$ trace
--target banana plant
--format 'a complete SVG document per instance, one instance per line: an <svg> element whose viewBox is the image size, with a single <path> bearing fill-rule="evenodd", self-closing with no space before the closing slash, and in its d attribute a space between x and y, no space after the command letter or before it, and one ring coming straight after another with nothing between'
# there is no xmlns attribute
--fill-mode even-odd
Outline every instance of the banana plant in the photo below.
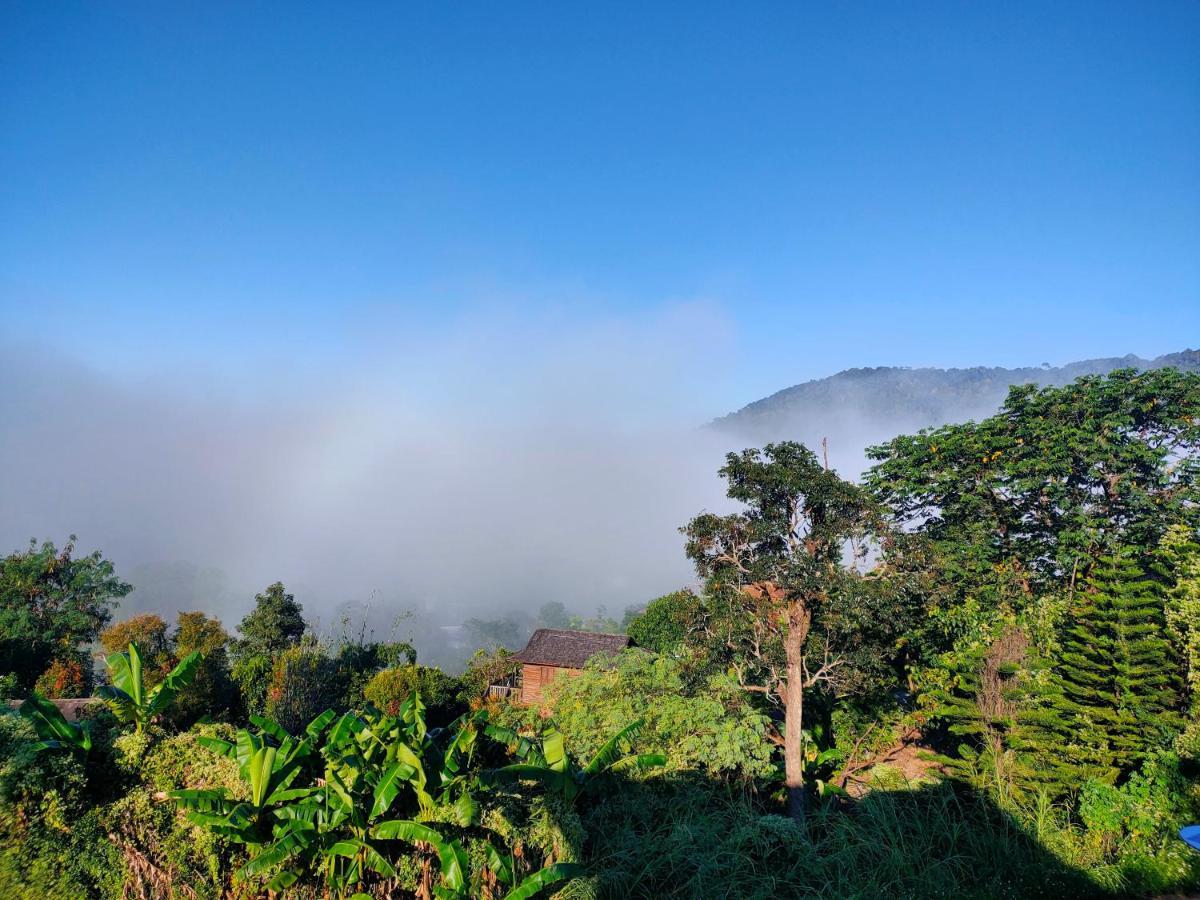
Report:
<svg viewBox="0 0 1200 900"><path fill-rule="evenodd" d="M517 882L514 861L506 858L488 841L485 862L472 870L470 858L460 839L448 839L427 823L434 820L478 834L487 833L479 825L479 804L472 794L480 785L469 772L473 749L487 718L484 711L462 717L438 733L426 730L420 694L412 695L393 718L371 709L360 716L348 713L331 731L325 747L327 786L331 787L330 804L339 811L338 823L353 835L325 848L325 884L340 886L352 885L367 869L387 875L388 842L400 841L435 852L440 876L433 893L439 898L482 897L487 873L506 889L505 900L525 900L546 886L579 875L581 867L565 863L545 867ZM415 818L382 820L407 787L417 802L405 804Z"/></svg>
<svg viewBox="0 0 1200 900"><path fill-rule="evenodd" d="M273 821L267 814L271 805L309 797L317 788L291 789L291 785L301 773L306 763L317 756L313 744L336 716L332 710L327 710L307 725L305 738L297 740L271 720L255 716L250 719L260 730L259 735L245 729L238 730L234 742L207 736L198 737L198 742L211 751L237 761L241 777L248 785L248 797L243 800L231 800L225 788L176 790L169 795L188 811L188 819L236 842L251 845L265 844L271 840Z"/></svg>
<svg viewBox="0 0 1200 900"><path fill-rule="evenodd" d="M644 725L643 720L638 720L621 729L602 746L587 763L581 766L577 765L566 751L564 737L561 732L552 729L543 736L540 750L532 744L525 745L523 762L485 771L480 776L483 783L491 785L512 785L527 781L537 782L571 802L583 794L602 774L633 769L649 769L665 765L667 759L661 754L633 754L632 749L633 740ZM511 736L494 729L492 735L499 738Z"/></svg>
<svg viewBox="0 0 1200 900"><path fill-rule="evenodd" d="M286 891L302 879L321 882L331 896L361 898L364 883L394 877L400 843L434 854L439 875L434 894L440 898L464 898L485 895L484 883L502 885L509 900L525 900L546 886L579 874L580 868L569 864L551 865L519 880L515 860L500 853L480 825L478 805L471 793L480 786L469 773L471 753L486 717L463 717L446 730L432 733L426 729L422 702L415 696L393 718L374 710L337 717L329 711L310 723L303 738L295 738L271 720L253 718L258 733L239 731L235 742L203 738L204 746L237 760L250 797L236 802L221 790L185 790L172 793L193 822L250 847L251 859L237 874L238 879L262 879L270 891ZM428 823L435 819L483 844L485 860L473 866L460 838L448 839Z"/></svg>
<svg viewBox="0 0 1200 900"><path fill-rule="evenodd" d="M236 759L250 792L247 801L230 800L223 789L175 791L172 795L188 812L189 820L250 848L252 858L237 874L239 879L266 878L269 891L284 891L310 872L340 895L362 882L371 871L387 879L395 874L393 866L380 851L370 831L388 811L406 783L424 784L421 758L404 740L424 733L423 722L405 722L381 715L361 717L351 712L339 718L329 710L310 723L302 740L295 738L275 722L261 717L251 717L259 733L240 729L234 743L205 737L200 742L211 750ZM302 773L314 776L306 786L292 787ZM315 745L324 733L324 741L318 753Z"/></svg>
<svg viewBox="0 0 1200 900"><path fill-rule="evenodd" d="M38 751L64 749L86 755L93 745L89 721L74 723L68 722L55 704L49 700L34 692L21 706L19 715L32 723L39 739L33 746L33 750Z"/></svg>
<svg viewBox="0 0 1200 900"><path fill-rule="evenodd" d="M845 760L845 753L834 745L822 749L821 745L828 739L823 729L819 726L812 729L803 729L801 736L801 756L805 771L805 781L815 786L818 797L850 797L846 790L835 782L834 764Z"/></svg>
<svg viewBox="0 0 1200 900"><path fill-rule="evenodd" d="M389 820L376 826L371 834L377 838L405 841L412 844L429 846L437 853L440 866L440 880L434 889L434 895L441 900L452 900L483 896L486 875L490 873L497 883L509 889L500 900L527 900L549 885L580 876L585 871L581 865L570 863L558 863L546 866L530 874L518 882L512 859L507 859L490 843L485 844L484 863L472 870L470 857L459 840L445 840L439 832L423 824L407 820Z"/></svg>
<svg viewBox="0 0 1200 900"><path fill-rule="evenodd" d="M128 651L111 654L106 661L110 675L111 684L100 687L96 694L107 703L121 724L134 723L136 732L142 732L147 724L167 710L180 691L186 687L196 675L201 658L200 652L191 652L178 663L160 684L149 690L145 686L142 657L136 643L129 643Z"/></svg>

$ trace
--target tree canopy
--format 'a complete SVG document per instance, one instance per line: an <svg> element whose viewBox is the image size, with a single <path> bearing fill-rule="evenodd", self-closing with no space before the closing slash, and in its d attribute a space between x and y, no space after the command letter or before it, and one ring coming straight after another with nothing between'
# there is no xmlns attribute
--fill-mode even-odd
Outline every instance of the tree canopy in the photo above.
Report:
<svg viewBox="0 0 1200 900"><path fill-rule="evenodd" d="M241 622L237 628L241 636L234 644L235 656L239 658L256 655L270 655L284 650L299 643L306 630L302 607L291 593L287 593L282 583L276 582L255 597L255 607Z"/></svg>
<svg viewBox="0 0 1200 900"><path fill-rule="evenodd" d="M11 554L0 561L0 670L14 672L25 687L31 686L52 661L74 653L78 645L95 641L110 619L116 602L131 591L133 587L117 577L112 564L97 551L85 556L75 556L75 539L73 535L61 550L48 540L39 546L32 540L27 550Z"/></svg>
<svg viewBox="0 0 1200 900"><path fill-rule="evenodd" d="M724 516L703 512L682 529L687 538L686 551L706 583L706 590L721 610L713 623L728 648L731 662L743 686L782 700L784 711L784 757L790 814L799 819L804 811L804 704L806 692L832 680L839 663L826 618L862 579L856 565L865 559L871 532L879 530L880 521L870 495L823 465L811 450L793 441L728 454L719 474L728 482L727 496L744 504L744 511Z"/></svg>
<svg viewBox="0 0 1200 900"><path fill-rule="evenodd" d="M1144 372L1120 370L1106 377L1085 377L1061 388L1012 387L1000 412L979 422L951 425L897 438L868 451L875 463L865 482L879 500L890 508L899 524L919 530L936 544L946 580L958 586L960 596L972 592L993 605L1013 595L1031 596L1061 582L1084 578L1096 560L1122 546L1149 554L1172 524L1195 515L1200 469L1200 374L1163 369Z"/></svg>

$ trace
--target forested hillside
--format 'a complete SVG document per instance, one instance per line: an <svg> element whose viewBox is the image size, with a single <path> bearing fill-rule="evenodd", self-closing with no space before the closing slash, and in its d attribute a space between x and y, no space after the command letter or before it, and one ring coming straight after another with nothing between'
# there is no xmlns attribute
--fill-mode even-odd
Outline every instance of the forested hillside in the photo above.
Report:
<svg viewBox="0 0 1200 900"><path fill-rule="evenodd" d="M130 589L102 554L37 542L0 560L0 689L21 708L0 714L0 896L7 898L534 898L831 898L1154 897L1200 891L1200 855L1179 840L1180 827L1200 820L1200 374L1166 366L1082 376L1058 387L1013 386L994 415L898 436L869 448L870 467L861 479L846 479L799 441L774 441L715 460L736 512L701 512L680 526L680 549L695 566L696 584L655 599L635 598L627 620L557 624L627 629L633 648L591 659L577 676L551 679L539 703L523 706L509 690L521 671L506 649L480 649L460 678L422 664L412 646L349 633L334 641L316 636L300 599L279 582L265 588L232 631L203 610L118 619L115 603ZM96 696L75 723L52 700Z"/></svg>
<svg viewBox="0 0 1200 900"><path fill-rule="evenodd" d="M843 453L855 452L872 443L928 427L983 418L997 412L1011 386L1028 383L1043 386L1063 386L1082 376L1106 374L1119 368L1153 369L1171 366L1182 371L1200 371L1200 351L1191 349L1150 359L1133 356L1085 360L1054 367L1048 365L1021 368L979 367L960 369L883 367L848 369L831 376L788 387L715 420L711 426L747 442L795 439L817 446L826 437Z"/></svg>

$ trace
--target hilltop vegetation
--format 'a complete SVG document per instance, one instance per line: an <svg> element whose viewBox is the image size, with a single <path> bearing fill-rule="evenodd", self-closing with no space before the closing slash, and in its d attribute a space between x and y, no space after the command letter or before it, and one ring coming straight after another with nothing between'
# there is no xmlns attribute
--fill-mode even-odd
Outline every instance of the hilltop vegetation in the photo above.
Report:
<svg viewBox="0 0 1200 900"><path fill-rule="evenodd" d="M539 611L547 625L625 627L637 646L548 686L544 707L528 708L490 696L487 687L515 673L504 649L483 647L461 678L421 664L408 643L314 637L300 601L279 583L265 589L233 636L203 612L182 613L174 630L153 614L112 623L112 604L129 589L100 555L36 544L0 563L0 637L7 695L27 699L21 714L0 715L0 881L12 898L55 897L441 897L912 897L1148 897L1200 888L1200 856L1177 839L1177 829L1200 815L1200 375L1171 366L1086 375L1057 387L1014 386L995 414L896 437L869 450L872 466L858 484L842 478L811 448L788 440L729 454L720 472L740 510L682 522L681 548L695 564L698 581L615 620L572 621L560 605ZM95 689L107 705L76 727L40 697ZM479 643L501 644L502 624L470 623ZM96 687L88 648L98 641L110 654Z"/></svg>
<svg viewBox="0 0 1200 900"><path fill-rule="evenodd" d="M1048 365L1021 368L979 367L956 369L885 367L848 369L831 376L788 387L715 420L710 426L743 441L758 443L783 440L801 440L816 448L824 437L840 453L929 427L984 418L997 413L1010 388L1017 385L1064 386L1081 377L1107 374L1122 367L1145 371L1168 367L1200 373L1200 350L1186 350L1147 360L1134 356L1085 360L1054 367Z"/></svg>

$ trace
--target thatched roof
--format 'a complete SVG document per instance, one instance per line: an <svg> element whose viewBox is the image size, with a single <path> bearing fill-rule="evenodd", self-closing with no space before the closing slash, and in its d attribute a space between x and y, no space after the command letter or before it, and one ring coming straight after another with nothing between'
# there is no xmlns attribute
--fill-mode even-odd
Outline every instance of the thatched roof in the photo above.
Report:
<svg viewBox="0 0 1200 900"><path fill-rule="evenodd" d="M616 653L629 646L630 638L625 635L542 628L535 631L524 649L510 657L523 663L581 669L591 657L603 653Z"/></svg>

